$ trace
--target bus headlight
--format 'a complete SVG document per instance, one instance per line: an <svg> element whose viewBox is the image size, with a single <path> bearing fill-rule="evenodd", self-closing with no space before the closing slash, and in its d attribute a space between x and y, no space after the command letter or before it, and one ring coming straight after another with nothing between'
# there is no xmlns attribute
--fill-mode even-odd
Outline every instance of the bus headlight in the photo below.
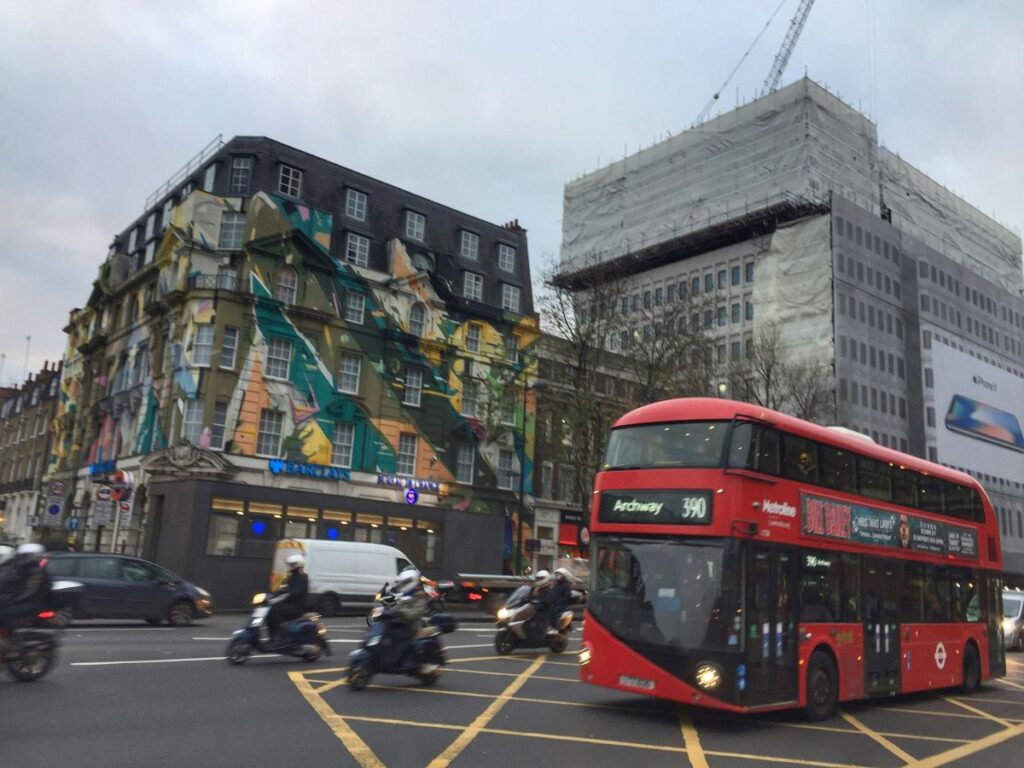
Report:
<svg viewBox="0 0 1024 768"><path fill-rule="evenodd" d="M580 666L585 666L589 665L592 659L592 654L591 650L589 646L584 646L579 653L579 662Z"/></svg>
<svg viewBox="0 0 1024 768"><path fill-rule="evenodd" d="M699 688L706 691L712 691L719 687L722 681L721 667L713 662L702 662L697 667L695 673L695 680Z"/></svg>

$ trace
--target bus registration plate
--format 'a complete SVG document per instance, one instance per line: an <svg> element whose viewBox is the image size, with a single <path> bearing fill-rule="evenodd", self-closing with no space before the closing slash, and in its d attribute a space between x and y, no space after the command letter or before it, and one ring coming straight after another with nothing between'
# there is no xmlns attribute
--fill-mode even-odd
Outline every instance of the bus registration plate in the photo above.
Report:
<svg viewBox="0 0 1024 768"><path fill-rule="evenodd" d="M655 688L655 682L652 680L636 677L624 675L619 675L619 685L643 690L653 691Z"/></svg>

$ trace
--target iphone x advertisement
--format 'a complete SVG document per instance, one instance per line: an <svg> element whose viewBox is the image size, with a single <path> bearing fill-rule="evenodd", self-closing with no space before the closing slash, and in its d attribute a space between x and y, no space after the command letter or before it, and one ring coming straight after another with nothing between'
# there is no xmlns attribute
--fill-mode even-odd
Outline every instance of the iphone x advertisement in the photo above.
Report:
<svg viewBox="0 0 1024 768"><path fill-rule="evenodd" d="M948 464L1002 477L1020 477L1024 472L1024 433L1021 425L1024 420L1024 379L938 342L933 347L937 447L939 460Z"/></svg>

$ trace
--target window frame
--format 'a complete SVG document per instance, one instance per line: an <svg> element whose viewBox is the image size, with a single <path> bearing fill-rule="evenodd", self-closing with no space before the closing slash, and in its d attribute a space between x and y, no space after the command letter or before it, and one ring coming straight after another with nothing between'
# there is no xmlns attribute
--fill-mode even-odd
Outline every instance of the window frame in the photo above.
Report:
<svg viewBox="0 0 1024 768"><path fill-rule="evenodd" d="M345 215L350 218L357 221L365 222L368 214L368 194L354 188L346 187L345 210Z"/></svg>
<svg viewBox="0 0 1024 768"><path fill-rule="evenodd" d="M348 262L367 269L369 265L370 247L370 239L367 237L358 233L349 231L346 235L345 259Z"/></svg>
<svg viewBox="0 0 1024 768"><path fill-rule="evenodd" d="M277 190L279 194L295 199L299 198L301 194L303 175L302 170L282 162L279 167Z"/></svg>
<svg viewBox="0 0 1024 768"><path fill-rule="evenodd" d="M405 236L410 239L421 243L425 242L426 228L426 215L410 209L406 209L405 214L405 220L403 230Z"/></svg>
<svg viewBox="0 0 1024 768"><path fill-rule="evenodd" d="M284 422L284 412L280 410L271 408L261 409L260 418L258 426L256 446L256 455L260 457L266 457L275 458L280 455L281 443L283 438ZM266 447L264 439L264 435L269 435L276 440L276 449L272 452L261 451L261 448ZM268 426L275 426L267 423L268 419L277 421L276 426L276 435L270 432L263 427Z"/></svg>
<svg viewBox="0 0 1024 768"><path fill-rule="evenodd" d="M268 337L266 345L267 350L266 363L263 374L268 378L287 381L294 353L294 346L291 340L283 337ZM275 349L278 353L286 347L287 349L287 360L279 354L275 354ZM284 371L283 375L276 372L283 363Z"/></svg>
<svg viewBox="0 0 1024 768"><path fill-rule="evenodd" d="M348 352L342 352L339 357L338 376L337 384L339 392L352 395L359 395L361 383L361 366L362 356ZM354 376L355 380L355 387L351 389L345 386L346 379ZM355 364L354 371L345 369L346 362L352 362L353 360Z"/></svg>

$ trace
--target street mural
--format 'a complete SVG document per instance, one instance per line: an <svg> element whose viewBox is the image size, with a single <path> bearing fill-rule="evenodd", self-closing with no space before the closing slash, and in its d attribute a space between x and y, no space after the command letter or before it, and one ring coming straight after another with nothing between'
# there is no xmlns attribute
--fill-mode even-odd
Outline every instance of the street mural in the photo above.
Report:
<svg viewBox="0 0 1024 768"><path fill-rule="evenodd" d="M531 493L535 402L530 387L536 376L537 318L505 314L498 323L461 312L433 270L436 254L411 253L400 239L387 242L387 275L331 256L332 215L261 192L245 201L244 244L239 251L217 250L224 216L241 212L242 200L194 192L174 209L172 220L152 254L159 271L154 283L121 289L140 269L115 254L105 264L85 309L72 311L50 471L160 450L179 437L189 401L205 396L200 447L210 446L214 401L228 404L223 423L216 426L226 454L257 456L261 413L268 409L281 413L280 458L314 464L336 464L335 425L352 424L351 471L395 474L401 434L417 436L414 476L447 484L441 503L463 510L516 516L494 500L497 486L519 493L520 461L525 493ZM473 448L473 484L456 483L458 446ZM358 392L349 392L341 380L342 356L359 361ZM236 329L233 366L222 360L227 327ZM418 376L419 397L405 391L408 382Z"/></svg>

